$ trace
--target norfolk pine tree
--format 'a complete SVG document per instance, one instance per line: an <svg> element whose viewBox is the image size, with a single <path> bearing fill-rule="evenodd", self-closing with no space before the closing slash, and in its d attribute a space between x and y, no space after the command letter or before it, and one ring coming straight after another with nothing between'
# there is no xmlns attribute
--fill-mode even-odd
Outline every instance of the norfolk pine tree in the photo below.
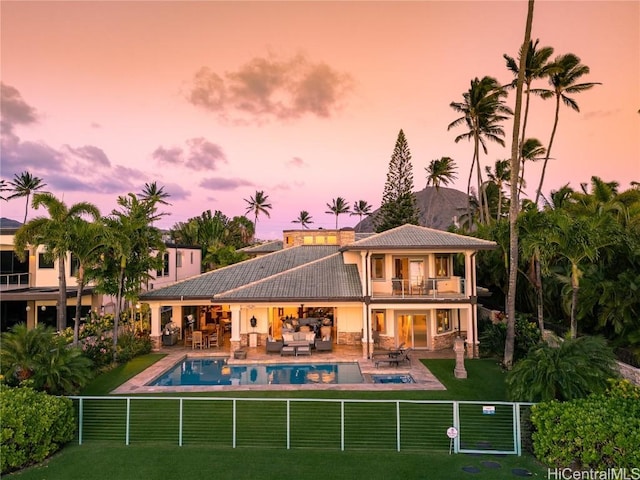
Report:
<svg viewBox="0 0 640 480"><path fill-rule="evenodd" d="M376 232L382 232L408 223L418 225L419 217L419 212L413 188L413 176L410 151L402 128L398 136L390 162L383 194L382 204L375 220Z"/></svg>

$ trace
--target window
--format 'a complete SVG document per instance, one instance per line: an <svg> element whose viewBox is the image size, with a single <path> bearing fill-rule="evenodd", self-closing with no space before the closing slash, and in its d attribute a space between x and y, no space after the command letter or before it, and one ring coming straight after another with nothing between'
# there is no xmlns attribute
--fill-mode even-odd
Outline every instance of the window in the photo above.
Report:
<svg viewBox="0 0 640 480"><path fill-rule="evenodd" d="M183 253L181 252L176 252L176 267L182 267L182 259Z"/></svg>
<svg viewBox="0 0 640 480"><path fill-rule="evenodd" d="M438 309L436 312L436 327L437 333L442 333L446 332L451 331L452 327L451 322L450 310L445 310Z"/></svg>
<svg viewBox="0 0 640 480"><path fill-rule="evenodd" d="M385 280L385 259L384 255L373 255L371 258L371 278L374 280Z"/></svg>
<svg viewBox="0 0 640 480"><path fill-rule="evenodd" d="M376 332L382 333L386 333L386 325L385 310L372 310L372 330Z"/></svg>
<svg viewBox="0 0 640 480"><path fill-rule="evenodd" d="M317 236L316 239L316 244L325 244L326 237L324 236Z"/></svg>
<svg viewBox="0 0 640 480"><path fill-rule="evenodd" d="M54 260L52 259L48 259L44 253L39 253L38 258L38 265L40 269L53 269L54 267Z"/></svg>
<svg viewBox="0 0 640 480"><path fill-rule="evenodd" d="M303 237L303 244L306 245L312 245L313 243L313 236L308 235Z"/></svg>
<svg viewBox="0 0 640 480"><path fill-rule="evenodd" d="M169 255L168 253L164 253L163 259L164 265L162 270L157 270L156 273L156 277L167 276L169 276Z"/></svg>
<svg viewBox="0 0 640 480"><path fill-rule="evenodd" d="M193 264L194 262L194 253L192 252L190 252L190 264Z"/></svg>
<svg viewBox="0 0 640 480"><path fill-rule="evenodd" d="M435 255L435 269L436 277L450 277L449 266L449 255Z"/></svg>
<svg viewBox="0 0 640 480"><path fill-rule="evenodd" d="M333 245L337 244L337 236L333 235L329 235L327 241L328 244L332 244Z"/></svg>
<svg viewBox="0 0 640 480"><path fill-rule="evenodd" d="M80 266L80 262L78 258L72 253L70 259L70 275L73 277L78 277L79 268Z"/></svg>

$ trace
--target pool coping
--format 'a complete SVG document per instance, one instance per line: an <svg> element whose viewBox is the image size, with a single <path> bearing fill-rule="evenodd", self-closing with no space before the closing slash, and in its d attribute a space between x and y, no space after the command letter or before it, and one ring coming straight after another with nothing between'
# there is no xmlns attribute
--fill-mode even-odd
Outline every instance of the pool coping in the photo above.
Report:
<svg viewBox="0 0 640 480"><path fill-rule="evenodd" d="M360 358L330 359L320 356L288 357L286 363L323 364L330 363L358 363L365 382L358 384L301 384L241 385L170 386L152 386L146 385L164 373L171 368L178 362L186 358L228 358L228 365L275 364L285 363L279 358L275 359L258 359L254 358L238 359L229 356L228 352L191 352L179 351L172 352L157 362L115 389L110 394L117 395L206 392L210 393L234 391L271 391L304 390L333 390L378 391L407 390L446 390L443 384L427 369L414 352L411 357L409 365L385 368L376 368L371 360ZM416 383L372 383L371 374L392 375L410 374Z"/></svg>

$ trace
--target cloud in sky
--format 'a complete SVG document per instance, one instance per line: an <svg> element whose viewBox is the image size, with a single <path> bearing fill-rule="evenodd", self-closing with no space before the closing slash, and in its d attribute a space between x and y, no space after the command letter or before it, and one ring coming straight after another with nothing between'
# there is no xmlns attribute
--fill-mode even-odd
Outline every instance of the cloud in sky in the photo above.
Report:
<svg viewBox="0 0 640 480"><path fill-rule="evenodd" d="M109 168L112 164L102 149L94 146L88 145L81 147L75 148L65 144L65 149L73 156L92 166L97 167Z"/></svg>
<svg viewBox="0 0 640 480"><path fill-rule="evenodd" d="M303 167L308 167L308 165L302 158L298 157L293 157L293 158L287 161L285 165L288 167L300 168Z"/></svg>
<svg viewBox="0 0 640 480"><path fill-rule="evenodd" d="M220 146L207 140L203 136L186 140L186 150L180 147L175 147L167 148L160 146L152 153L152 158L156 160L159 164L167 164L175 166L183 166L190 169L198 171L207 170L216 170L219 163L227 163L226 155Z"/></svg>
<svg viewBox="0 0 640 480"><path fill-rule="evenodd" d="M260 122L273 119L282 120L296 119L306 115L328 118L342 105L353 85L352 77L348 73L338 72L325 63L312 63L304 55L300 54L288 59L281 60L272 54L263 58L255 57L234 71L219 74L204 66L195 73L187 99L195 105L216 113L222 118L237 122L248 121Z"/></svg>
<svg viewBox="0 0 640 480"><path fill-rule="evenodd" d="M202 188L213 190L224 190L228 191L236 189L243 186L253 186L253 183L243 179L237 178L230 179L224 178L209 178L207 179L203 179L199 184Z"/></svg>
<svg viewBox="0 0 640 480"><path fill-rule="evenodd" d="M0 82L0 105L2 113L2 133L13 133L13 127L18 124L28 125L37 121L38 117L36 110L31 106L25 102L20 92L14 87Z"/></svg>

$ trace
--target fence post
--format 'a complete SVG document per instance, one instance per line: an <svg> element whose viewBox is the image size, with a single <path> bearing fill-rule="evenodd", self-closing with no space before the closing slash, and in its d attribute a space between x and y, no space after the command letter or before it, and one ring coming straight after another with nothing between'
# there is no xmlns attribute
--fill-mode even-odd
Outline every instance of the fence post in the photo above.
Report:
<svg viewBox="0 0 640 480"><path fill-rule="evenodd" d="M290 450L290 401L291 400L287 399L286 404L286 433L287 437L286 442L286 448Z"/></svg>
<svg viewBox="0 0 640 480"><path fill-rule="evenodd" d="M345 404L344 400L341 400L341 451L344 451L345 449L344 427L344 414L345 414L344 410Z"/></svg>
<svg viewBox="0 0 640 480"><path fill-rule="evenodd" d="M400 402L396 400L396 415L397 429L396 427L397 433L397 451L400 452L401 446L401 436L400 415Z"/></svg>
<svg viewBox="0 0 640 480"><path fill-rule="evenodd" d="M516 454L521 457L522 449L522 436L520 418L521 420L520 411L520 403L515 403L513 404L515 418L514 419L514 426L515 444Z"/></svg>
<svg viewBox="0 0 640 480"><path fill-rule="evenodd" d="M237 416L236 408L236 404L237 400L234 398L232 402L233 406L232 411L232 448L236 448L236 427L237 429L236 420L236 414Z"/></svg>
<svg viewBox="0 0 640 480"><path fill-rule="evenodd" d="M179 401L179 446L183 446L183 398L180 398Z"/></svg>
<svg viewBox="0 0 640 480"><path fill-rule="evenodd" d="M83 400L82 396L79 400L79 426L78 439L79 445L82 445L83 424Z"/></svg>
<svg viewBox="0 0 640 480"><path fill-rule="evenodd" d="M459 405L458 401L453 401L453 420L454 426L457 430L458 434L454 439L454 453L459 453L460 447L460 437L461 433L459 413Z"/></svg>
<svg viewBox="0 0 640 480"><path fill-rule="evenodd" d="M126 433L125 444L128 446L130 442L130 403L131 399L127 397L126 402Z"/></svg>

